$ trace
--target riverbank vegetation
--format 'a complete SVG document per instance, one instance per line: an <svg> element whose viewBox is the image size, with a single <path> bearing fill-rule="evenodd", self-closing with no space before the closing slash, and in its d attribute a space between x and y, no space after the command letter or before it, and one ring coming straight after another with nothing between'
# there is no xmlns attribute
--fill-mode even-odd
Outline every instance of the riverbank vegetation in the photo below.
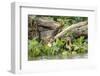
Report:
<svg viewBox="0 0 100 76"><path fill-rule="evenodd" d="M39 15L33 16L35 15L29 15L28 18L28 60L33 60L50 59L68 59L83 58L87 58L88 50L88 19L87 17L71 16L43 16Z"/></svg>

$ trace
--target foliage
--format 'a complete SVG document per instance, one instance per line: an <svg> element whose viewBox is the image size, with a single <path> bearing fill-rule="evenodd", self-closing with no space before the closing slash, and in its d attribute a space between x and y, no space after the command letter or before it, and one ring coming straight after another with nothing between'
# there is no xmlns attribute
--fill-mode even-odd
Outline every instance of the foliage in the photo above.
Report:
<svg viewBox="0 0 100 76"><path fill-rule="evenodd" d="M53 42L51 47L48 46L48 45L40 43L35 39L31 40L29 40L29 46L28 44L29 52L28 50L29 59L31 60L33 58L42 58L44 56L47 58L51 56L54 57L54 56L58 56L58 58L67 58L75 56L79 54L86 54L87 52L87 46L88 48L86 41L85 43L84 37L80 37L80 38L74 40L72 46L73 49L70 51L69 50L64 47L66 47L65 44L65 40L63 39L55 39L57 40Z"/></svg>
<svg viewBox="0 0 100 76"><path fill-rule="evenodd" d="M82 53L80 54L84 53L83 54L87 52L88 45L87 44L85 41L84 37L82 36L79 38L74 40L73 44L74 50L78 53Z"/></svg>
<svg viewBox="0 0 100 76"><path fill-rule="evenodd" d="M77 38L76 39L75 35L71 32L68 33L64 35L66 35L65 37L69 35L73 37L71 37L72 39L72 45L68 47L72 48L71 49L70 51L67 47L66 49L66 39L62 38L58 38L50 44L52 45L50 46L46 45L48 44L43 44L43 42L38 40L39 39L35 38L28 39L28 59L31 60L44 59L43 57L45 57L45 59L50 59L49 58L49 57L53 57L53 59L58 58L56 59L68 58L72 58L78 55L85 54L87 54L88 50L88 44L87 39L83 36L81 36ZM77 16L79 17L75 16L77 17L73 16L43 16L37 15L39 16L33 16L32 19L34 23L34 19L37 17L48 17L50 19L60 23L63 27L64 28L70 26L72 24L78 23L78 22L87 20L87 17L81 17ZM31 28L30 24L29 22L29 27Z"/></svg>

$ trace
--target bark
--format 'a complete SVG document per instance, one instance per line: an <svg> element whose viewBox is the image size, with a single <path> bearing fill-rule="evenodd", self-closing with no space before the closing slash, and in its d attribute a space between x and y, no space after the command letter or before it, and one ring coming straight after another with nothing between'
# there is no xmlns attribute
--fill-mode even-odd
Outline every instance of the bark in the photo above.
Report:
<svg viewBox="0 0 100 76"><path fill-rule="evenodd" d="M45 40L49 38L54 36L54 32L56 31L53 30L50 30L46 31L40 32L40 36L42 40Z"/></svg>
<svg viewBox="0 0 100 76"><path fill-rule="evenodd" d="M38 27L38 29L40 32L44 31L48 31L48 28L43 27L39 26L41 27Z"/></svg>
<svg viewBox="0 0 100 76"><path fill-rule="evenodd" d="M37 25L40 27L42 27L50 29L50 30L54 30L60 27L61 25L58 23L52 20L45 18L38 18L36 21Z"/></svg>
<svg viewBox="0 0 100 76"><path fill-rule="evenodd" d="M74 24L64 29L54 37L54 39L58 38L62 36L67 32L74 30L75 28L79 28L83 29L84 26L86 30L86 27L88 23L87 21L83 21L85 22L80 22L76 24Z"/></svg>

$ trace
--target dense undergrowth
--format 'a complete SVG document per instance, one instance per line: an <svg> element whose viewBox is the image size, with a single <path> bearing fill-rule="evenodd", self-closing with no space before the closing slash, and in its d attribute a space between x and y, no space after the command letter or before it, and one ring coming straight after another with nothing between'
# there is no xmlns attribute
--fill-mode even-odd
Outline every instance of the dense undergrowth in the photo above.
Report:
<svg viewBox="0 0 100 76"><path fill-rule="evenodd" d="M77 56L81 56L79 57L83 56L88 53L88 38L84 38L86 37L84 36L75 37L78 36L72 32L70 33L69 33L65 34L65 36L69 36L69 34L70 34L71 38L71 45L69 45L66 43L66 39L62 38L58 38L53 41L52 43L48 44L44 44L42 40L38 40L40 39L33 37L35 38L29 39L28 40L28 60L32 60L47 59L68 59L66 58L70 59L73 58ZM67 16L69 17L52 16L49 16L47 17L53 20L62 24L63 28L64 28L76 23L87 20L87 17L71 17ZM33 22L34 20L37 16L33 18ZM31 25L27 26L30 27L30 26ZM41 17L40 15L39 17Z"/></svg>

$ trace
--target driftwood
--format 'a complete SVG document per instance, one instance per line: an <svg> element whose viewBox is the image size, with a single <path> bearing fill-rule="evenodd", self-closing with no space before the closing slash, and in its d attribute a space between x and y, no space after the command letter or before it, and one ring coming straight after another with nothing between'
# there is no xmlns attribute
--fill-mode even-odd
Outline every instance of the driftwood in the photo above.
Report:
<svg viewBox="0 0 100 76"><path fill-rule="evenodd" d="M70 26L63 29L62 30L61 24L56 22L56 21L48 19L49 18L43 17L39 17L33 22L31 17L29 17L29 21L31 20L31 22L29 22L29 25L30 27L28 29L29 32L28 33L29 36L27 37L30 39L35 38L33 37L38 38L41 40L42 40L47 43L50 42L52 42L56 39L60 37L63 37L65 33L70 32L74 32L76 37L84 35L87 36L88 26L87 27L88 23L87 21L80 22L76 24L74 24Z"/></svg>
<svg viewBox="0 0 100 76"><path fill-rule="evenodd" d="M47 29L54 30L60 27L61 26L60 23L54 21L44 17L45 18L38 18L36 21L37 25L40 27L49 28Z"/></svg>
<svg viewBox="0 0 100 76"><path fill-rule="evenodd" d="M54 34L55 30L50 30L46 31L40 32L41 38L43 40L45 40L54 36Z"/></svg>
<svg viewBox="0 0 100 76"><path fill-rule="evenodd" d="M86 21L82 22L80 22L76 24L74 24L64 29L54 37L54 39L58 38L62 36L67 32L74 30L73 33L74 31L75 33L75 28L80 28L80 30L84 29L82 28L87 29L87 26L88 22ZM79 30L76 31L77 32L79 32Z"/></svg>
<svg viewBox="0 0 100 76"><path fill-rule="evenodd" d="M41 26L39 26L38 29L40 32L44 31L48 31L48 28L45 28Z"/></svg>
<svg viewBox="0 0 100 76"><path fill-rule="evenodd" d="M88 36L88 26L86 25L78 28L75 28L72 30L71 31L74 35L75 38L77 38L81 36L84 36L86 39Z"/></svg>
<svg viewBox="0 0 100 76"><path fill-rule="evenodd" d="M60 23L57 23L56 21L48 19L47 17L43 17L39 18L39 16L35 21L35 22L37 26L37 32L39 32L39 39L44 41L48 42L49 37L50 38L53 38L58 32L61 27Z"/></svg>

